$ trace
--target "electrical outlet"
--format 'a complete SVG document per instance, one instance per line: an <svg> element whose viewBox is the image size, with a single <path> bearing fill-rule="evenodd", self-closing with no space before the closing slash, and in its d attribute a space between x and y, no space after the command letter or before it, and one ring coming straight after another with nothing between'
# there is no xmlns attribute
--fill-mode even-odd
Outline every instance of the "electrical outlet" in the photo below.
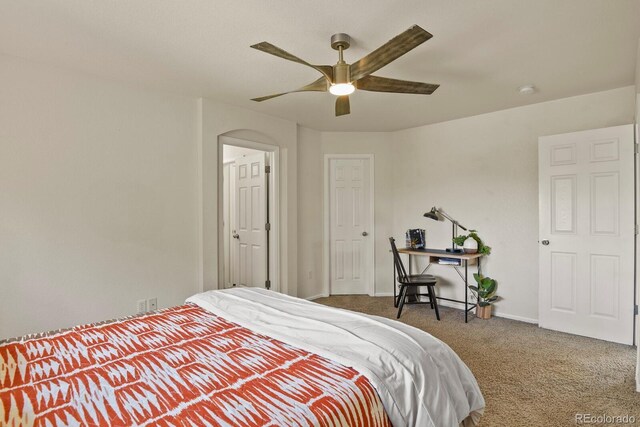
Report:
<svg viewBox="0 0 640 427"><path fill-rule="evenodd" d="M147 300L147 306L149 311L153 311L157 310L157 298L152 298Z"/></svg>
<svg viewBox="0 0 640 427"><path fill-rule="evenodd" d="M137 313L143 313L147 312L147 301L145 300L138 300L137 303Z"/></svg>

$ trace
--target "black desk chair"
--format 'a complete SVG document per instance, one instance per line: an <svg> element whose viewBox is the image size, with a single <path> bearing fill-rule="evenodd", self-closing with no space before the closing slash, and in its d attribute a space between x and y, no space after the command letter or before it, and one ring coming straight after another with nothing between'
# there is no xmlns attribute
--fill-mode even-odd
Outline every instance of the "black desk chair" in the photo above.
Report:
<svg viewBox="0 0 640 427"><path fill-rule="evenodd" d="M431 308L435 310L436 317L438 321L440 320L439 311L435 294L434 288L437 282L436 278L431 275L408 275L403 264L395 243L395 239L391 237L389 239L394 259L394 264L398 282L400 286L398 299L394 302L394 306L399 307L397 317L399 319L410 287L416 288L416 295L424 295L417 293L418 286L426 286L429 292L426 295L429 299L428 303L430 304ZM420 304L424 302L414 302Z"/></svg>

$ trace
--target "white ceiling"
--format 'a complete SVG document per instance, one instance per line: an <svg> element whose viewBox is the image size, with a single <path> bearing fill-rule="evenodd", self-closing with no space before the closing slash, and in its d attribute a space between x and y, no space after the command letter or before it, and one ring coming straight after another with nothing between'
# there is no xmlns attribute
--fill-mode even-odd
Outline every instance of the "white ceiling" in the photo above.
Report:
<svg viewBox="0 0 640 427"><path fill-rule="evenodd" d="M640 27L640 0L422 0L400 1L376 0L346 0L335 2L288 0L144 0L112 1L62 0L0 0L0 52L187 96L206 97L295 121L307 127L323 130L364 131L390 131L458 118L532 103L615 88L633 84ZM432 96L356 92L351 98L352 115L334 118L334 97L328 93L291 94L258 104L249 98L294 89L320 77L313 69L248 48L255 43L266 40L312 63L333 65L338 57L329 44L331 34L344 31L352 36L352 47L344 53L347 62L353 62L416 23L434 35L432 39L375 73L381 76L441 84ZM530 97L517 94L518 86L533 82L540 90Z"/></svg>

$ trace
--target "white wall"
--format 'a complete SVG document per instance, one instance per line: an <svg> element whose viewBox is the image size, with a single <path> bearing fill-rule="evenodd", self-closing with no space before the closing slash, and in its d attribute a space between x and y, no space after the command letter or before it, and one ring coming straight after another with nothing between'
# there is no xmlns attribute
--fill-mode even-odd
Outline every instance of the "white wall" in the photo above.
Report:
<svg viewBox="0 0 640 427"><path fill-rule="evenodd" d="M0 55L0 338L134 314L137 299L157 297L160 308L178 304L196 291L198 281L197 100L148 92L138 88Z"/></svg>
<svg viewBox="0 0 640 427"><path fill-rule="evenodd" d="M0 338L134 314L137 299L157 297L160 308L177 304L201 289L216 289L219 283L218 256L218 235L219 135L225 135L280 146L281 160L281 263L282 291L297 294L297 125L292 122L207 100L155 93L130 85L108 81L7 56L0 56L0 230Z"/></svg>
<svg viewBox="0 0 640 427"><path fill-rule="evenodd" d="M281 216L280 243L280 291L293 295L297 294L297 219L298 215L297 160L297 127L296 123L202 98L199 103L199 113L201 125L199 148L200 162L199 181L201 246L200 259L202 275L200 279L202 290L217 289L223 278L219 276L223 269L218 269L219 255L222 250L223 239L218 239L222 232L217 219L222 213L222 204L218 204L219 184L222 172L219 166L219 157L222 153L218 137L222 135L273 145L280 146L280 210Z"/></svg>
<svg viewBox="0 0 640 427"><path fill-rule="evenodd" d="M634 87L629 87L575 97L390 133L320 133L321 146L317 147L318 134L305 141L305 132L300 134L300 166L309 175L322 179L322 153L371 153L375 155L376 213L376 294L392 293L392 261L388 251L388 236L403 240L407 228L426 228L428 247L449 247L451 229L449 223L436 223L421 216L434 205L441 207L464 225L478 230L494 251L485 264L484 273L499 280L500 294L505 299L495 306L499 314L531 320L537 319L538 252L538 209L537 142L538 136L632 123L634 111ZM310 261L322 235L322 215L320 211L309 216L300 216L301 268L319 268ZM454 271L440 267L434 267L433 273L441 277L441 294L462 298L464 289ZM300 275L305 282L303 297L324 293L325 289L320 272L314 271L310 280L307 271ZM322 207L322 193L317 179L310 183L301 182L300 194L307 193L305 201Z"/></svg>
<svg viewBox="0 0 640 427"><path fill-rule="evenodd" d="M298 296L302 298L316 297L323 294L321 283L323 248L323 218L322 197L323 191L322 174L322 164L323 160L321 132L303 127L298 127L298 167L300 171L298 182L298 215L299 219L298 236Z"/></svg>

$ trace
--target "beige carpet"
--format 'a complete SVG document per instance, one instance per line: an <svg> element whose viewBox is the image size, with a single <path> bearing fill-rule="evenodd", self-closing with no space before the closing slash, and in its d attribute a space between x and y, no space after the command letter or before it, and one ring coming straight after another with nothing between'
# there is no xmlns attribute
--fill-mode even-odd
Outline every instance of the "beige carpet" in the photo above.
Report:
<svg viewBox="0 0 640 427"><path fill-rule="evenodd" d="M640 425L640 394L635 392L635 373L636 350L632 347L541 329L534 325L495 317L487 321L471 317L469 323L465 325L463 311L441 307L441 322L436 321L434 312L426 305L409 305L404 308L401 321L426 331L448 344L470 368L476 377L486 401L485 414L480 425L490 427L511 426L576 426L575 417L577 413L614 416L633 415L637 421L630 425ZM345 296L334 296L315 300L320 303L395 319L396 312L391 297Z"/></svg>

